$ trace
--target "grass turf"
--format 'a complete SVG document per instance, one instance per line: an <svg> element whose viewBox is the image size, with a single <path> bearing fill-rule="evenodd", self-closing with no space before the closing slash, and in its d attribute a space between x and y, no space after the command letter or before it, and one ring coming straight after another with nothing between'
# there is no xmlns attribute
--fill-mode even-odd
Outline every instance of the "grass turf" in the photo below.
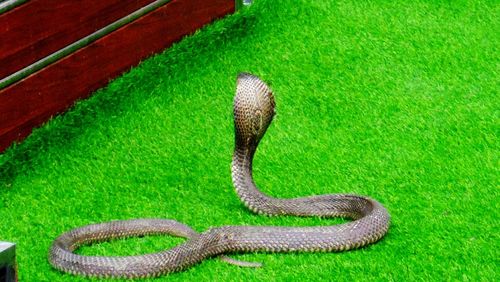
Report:
<svg viewBox="0 0 500 282"><path fill-rule="evenodd" d="M0 155L0 239L18 242L18 260L21 281L84 281L88 280L54 271L47 262L47 254L51 241L62 232L81 225L111 220L144 217L174 218L202 232L212 226L231 225L296 225L337 224L342 220L301 219L292 217L276 218L254 215L242 206L233 191L229 167L233 146L232 102L237 72L244 71L255 73L271 84L275 92L278 114L262 143L255 160L255 180L266 193L279 197L292 197L328 193L349 192L368 195L382 202L393 216L389 234L379 243L359 250L342 253L294 254L242 254L236 258L263 262L265 267L258 269L238 268L212 258L183 272L172 274L156 280L226 280L253 281L276 280L408 280L498 280L499 251L498 134L498 4L479 1L456 1L445 3L426 1L405 1L390 3L358 1L283 1L260 0L249 9L213 24L164 52L144 62L62 116L57 117L35 132L23 143ZM86 254L127 255L163 250L183 241L167 237L146 237L117 241L84 248L79 252Z"/></svg>

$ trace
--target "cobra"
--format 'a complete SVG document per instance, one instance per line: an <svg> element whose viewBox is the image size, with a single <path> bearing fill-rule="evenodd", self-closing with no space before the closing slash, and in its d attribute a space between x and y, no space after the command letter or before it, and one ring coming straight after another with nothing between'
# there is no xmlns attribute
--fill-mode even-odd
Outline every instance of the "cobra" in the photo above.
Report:
<svg viewBox="0 0 500 282"><path fill-rule="evenodd" d="M89 225L74 229L63 234L54 241L49 251L49 262L57 269L74 274L99 277L131 278L152 277L183 270L198 263L207 258L231 253L252 252L321 252L343 251L361 247L379 240L387 233L390 223L390 217L387 211L379 202L367 197L348 194L330 194L288 199L275 198L261 192L254 183L252 176L252 162L259 143L275 115L275 101L270 88L259 78L251 74L243 73L238 76L234 104L235 148L231 168L233 184L242 202L255 213L271 216L292 216L345 217L353 220L339 225L303 227L275 226L224 226L212 228L200 234L188 226L174 220L162 219L139 219L118 221ZM138 256L121 256L111 257L78 255L73 252L82 245L111 239L152 234L166 234L188 238L185 242L169 250ZM244 262L239 262L225 257L227 261L237 264L248 265Z"/></svg>

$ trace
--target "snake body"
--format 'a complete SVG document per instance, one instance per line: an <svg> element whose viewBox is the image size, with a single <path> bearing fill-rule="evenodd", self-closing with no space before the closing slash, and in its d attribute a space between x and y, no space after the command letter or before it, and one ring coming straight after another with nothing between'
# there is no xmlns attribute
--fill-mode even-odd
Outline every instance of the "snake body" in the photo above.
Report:
<svg viewBox="0 0 500 282"><path fill-rule="evenodd" d="M345 217L353 220L340 225L307 227L251 226L225 226L212 228L200 234L188 226L174 220L160 219L139 219L118 221L89 225L74 229L59 236L52 244L49 255L49 261L57 269L79 275L103 277L129 278L152 277L185 269L207 258L233 252L297 252L342 251L360 247L377 241L385 235L390 225L390 217L386 209L378 202L367 197L347 194L333 194L287 199L273 198L261 192L256 186L252 177L252 161L258 145L271 122L275 112L275 103L271 90L264 82L254 75L243 73L238 76L236 94L234 101L235 147L231 168L233 183L242 202L252 211L261 214L273 216L280 215L329 217ZM74 252L80 245L117 238L146 235L150 234L166 234L188 238L184 243L171 249L155 253L137 256L123 256L112 257L76 255Z"/></svg>

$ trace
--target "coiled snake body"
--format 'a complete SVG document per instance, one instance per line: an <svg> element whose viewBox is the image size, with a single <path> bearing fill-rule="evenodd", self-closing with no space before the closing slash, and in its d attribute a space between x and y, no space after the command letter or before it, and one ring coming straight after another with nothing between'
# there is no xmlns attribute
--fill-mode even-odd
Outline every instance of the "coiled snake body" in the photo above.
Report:
<svg viewBox="0 0 500 282"><path fill-rule="evenodd" d="M375 242L384 236L389 228L390 216L384 207L376 201L366 197L346 194L331 194L289 199L274 198L261 193L252 180L252 160L258 145L274 116L274 98L268 86L257 77L246 73L238 75L236 95L234 101L235 140L236 144L231 168L233 183L242 202L250 209L258 214L331 217L346 217L354 220L340 225L309 227L246 226L225 226L212 228L202 233L198 233L187 226L174 220L154 219L140 219L108 222L80 227L63 234L54 241L49 254L49 261L57 269L75 274L88 276L133 278L157 276L168 273L182 270L199 262L206 258L233 252L247 252L264 251L268 252L321 251L343 251L363 246ZM82 256L73 253L80 245L117 238L149 234L167 234L189 238L184 243L171 249L156 253L138 256L109 257L95 256Z"/></svg>

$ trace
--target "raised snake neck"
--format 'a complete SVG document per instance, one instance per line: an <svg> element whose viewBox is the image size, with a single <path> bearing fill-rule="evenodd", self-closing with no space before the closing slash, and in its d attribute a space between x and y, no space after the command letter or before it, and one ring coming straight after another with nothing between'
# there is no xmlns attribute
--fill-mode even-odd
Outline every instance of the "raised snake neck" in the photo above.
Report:
<svg viewBox="0 0 500 282"><path fill-rule="evenodd" d="M274 198L262 193L255 185L252 176L252 160L258 145L274 115L274 98L268 86L256 76L243 73L238 76L234 108L236 146L231 167L233 183L241 200L248 208L257 213L267 215L320 216L318 217L346 217L354 220L340 225L307 227L251 226L224 226L210 229L202 233L198 233L189 227L174 220L156 219L141 219L117 221L84 226L64 233L53 242L49 254L49 262L57 269L79 275L102 277L131 278L152 277L185 269L209 257L236 252L293 252L342 251L360 247L377 241L385 235L390 225L390 216L384 207L375 200L362 196L343 194L331 194L289 199ZM107 257L99 256L83 256L73 253L80 245L112 239L149 234L168 234L187 238L186 242L171 249L156 253L137 256Z"/></svg>

